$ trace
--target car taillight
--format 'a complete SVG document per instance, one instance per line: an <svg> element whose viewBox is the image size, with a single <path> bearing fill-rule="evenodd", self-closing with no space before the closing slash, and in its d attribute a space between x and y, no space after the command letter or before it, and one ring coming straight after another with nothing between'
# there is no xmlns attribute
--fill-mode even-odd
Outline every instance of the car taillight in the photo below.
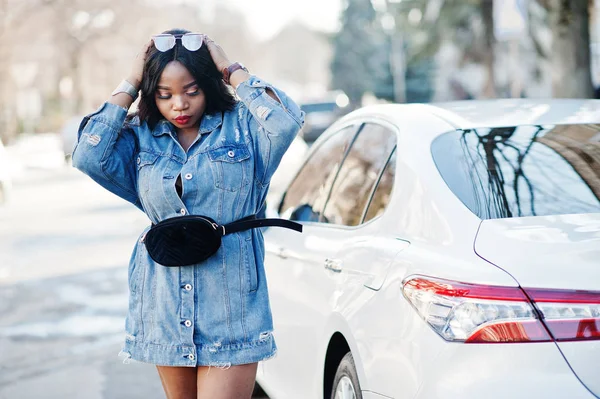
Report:
<svg viewBox="0 0 600 399"><path fill-rule="evenodd" d="M564 290L551 290L524 288L526 293L536 305L543 317L544 322L553 338L557 341L600 340L600 292Z"/></svg>
<svg viewBox="0 0 600 399"><path fill-rule="evenodd" d="M404 281L403 288L404 295L415 308L419 314L441 337L449 341L472 343L547 342L547 341L588 340L600 339L600 292L556 290L524 289L512 287L477 285L421 276L414 276ZM534 302L540 313L538 313L533 307ZM541 312L543 321L538 317Z"/></svg>
<svg viewBox="0 0 600 399"><path fill-rule="evenodd" d="M406 280L403 285L403 292L405 296L427 323L445 340L470 343L538 342L552 340L537 317L532 305L524 293L516 287L484 286L418 276Z"/></svg>

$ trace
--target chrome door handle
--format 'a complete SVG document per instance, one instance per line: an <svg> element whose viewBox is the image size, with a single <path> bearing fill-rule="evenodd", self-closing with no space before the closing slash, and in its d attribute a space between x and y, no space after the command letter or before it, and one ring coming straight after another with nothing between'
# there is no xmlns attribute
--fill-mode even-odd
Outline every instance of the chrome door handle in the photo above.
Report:
<svg viewBox="0 0 600 399"><path fill-rule="evenodd" d="M342 272L342 261L338 259L329 259L329 258L325 260L325 266L324 264L325 269L338 273Z"/></svg>

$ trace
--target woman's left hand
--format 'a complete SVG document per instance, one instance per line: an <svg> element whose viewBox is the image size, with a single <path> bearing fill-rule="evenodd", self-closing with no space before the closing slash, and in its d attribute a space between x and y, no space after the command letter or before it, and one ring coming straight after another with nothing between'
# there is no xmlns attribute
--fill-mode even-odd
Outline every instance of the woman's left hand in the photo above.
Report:
<svg viewBox="0 0 600 399"><path fill-rule="evenodd" d="M224 68L228 67L232 64L224 51L221 46L216 43L206 35L204 35L204 41L211 55L213 61L219 72L222 72Z"/></svg>

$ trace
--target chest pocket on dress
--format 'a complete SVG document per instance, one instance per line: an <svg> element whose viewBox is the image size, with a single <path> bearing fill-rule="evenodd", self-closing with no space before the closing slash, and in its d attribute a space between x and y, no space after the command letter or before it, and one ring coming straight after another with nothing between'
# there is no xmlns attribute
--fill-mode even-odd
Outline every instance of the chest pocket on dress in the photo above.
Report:
<svg viewBox="0 0 600 399"><path fill-rule="evenodd" d="M250 153L246 146L240 145L224 145L222 146L208 150L208 156L210 160L211 167L216 187L222 189L229 191L236 191L252 182L251 171Z"/></svg>
<svg viewBox="0 0 600 399"><path fill-rule="evenodd" d="M138 155L136 162L138 171L138 189L139 193L144 193L148 192L151 186L152 178L152 174L154 165L159 156L156 154L142 151ZM162 177L161 179L158 181L162 181Z"/></svg>

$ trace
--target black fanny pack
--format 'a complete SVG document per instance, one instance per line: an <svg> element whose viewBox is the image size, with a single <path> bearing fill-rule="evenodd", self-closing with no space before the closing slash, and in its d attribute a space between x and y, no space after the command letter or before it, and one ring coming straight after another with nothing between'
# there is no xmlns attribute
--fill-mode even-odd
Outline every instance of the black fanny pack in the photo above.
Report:
<svg viewBox="0 0 600 399"><path fill-rule="evenodd" d="M253 228L273 226L288 228L302 233L302 225L285 219L258 219L253 215L225 225L220 225L210 218L205 216L190 215L188 216L180 216L164 220L152 226L145 236L145 244L150 257L156 262L164 266L187 266L199 263L209 258L220 248L222 236Z"/></svg>

